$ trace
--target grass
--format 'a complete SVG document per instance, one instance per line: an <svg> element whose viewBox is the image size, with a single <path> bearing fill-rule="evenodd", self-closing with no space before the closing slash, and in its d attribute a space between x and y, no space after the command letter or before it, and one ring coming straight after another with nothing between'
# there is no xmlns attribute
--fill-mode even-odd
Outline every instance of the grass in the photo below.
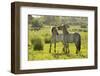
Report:
<svg viewBox="0 0 100 76"><path fill-rule="evenodd" d="M76 48L74 44L75 43L70 43L69 46L70 52L70 56L67 56L67 55L63 53L62 49L63 45L61 42L57 42L56 48L57 52L58 53L54 53L54 45L52 45L52 51L53 52L49 53L50 43L45 43L45 41L44 41L46 36L51 36L50 29L50 27L44 27L39 30L37 31L32 30L34 31L30 30L32 31L29 30L29 34L28 43L29 47L28 45L28 59L29 61L34 60L48 60L63 59L67 59L82 58L87 58L88 56L88 52L87 54L88 50L86 49L88 49L87 45L88 46L87 42L88 42L87 38L88 40L87 36L88 38L88 33L86 32L80 32L81 38L81 42L82 40L81 45L81 50L80 55L76 55ZM31 39L33 39L37 34L37 36L40 35L41 36L44 42L43 47L45 48L42 50L34 50L33 47L34 44L31 43Z"/></svg>

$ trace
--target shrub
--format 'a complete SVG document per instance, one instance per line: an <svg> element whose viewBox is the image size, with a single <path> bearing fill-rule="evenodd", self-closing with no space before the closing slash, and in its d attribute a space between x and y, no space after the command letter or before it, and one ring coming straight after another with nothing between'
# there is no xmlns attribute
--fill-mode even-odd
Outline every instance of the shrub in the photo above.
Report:
<svg viewBox="0 0 100 76"><path fill-rule="evenodd" d="M33 49L36 50L43 50L43 41L41 37L35 36L34 37L31 41L32 45L33 45Z"/></svg>
<svg viewBox="0 0 100 76"><path fill-rule="evenodd" d="M79 32L82 32L82 29L79 29Z"/></svg>
<svg viewBox="0 0 100 76"><path fill-rule="evenodd" d="M50 43L51 41L51 37L50 33L46 32L45 32L43 36L45 44L46 43Z"/></svg>
<svg viewBox="0 0 100 76"><path fill-rule="evenodd" d="M81 28L87 28L87 25L81 25Z"/></svg>
<svg viewBox="0 0 100 76"><path fill-rule="evenodd" d="M46 36L44 40L45 42L46 43L50 43L51 42L51 38L52 37L48 36L47 37Z"/></svg>
<svg viewBox="0 0 100 76"><path fill-rule="evenodd" d="M87 30L82 30L85 32L87 32Z"/></svg>

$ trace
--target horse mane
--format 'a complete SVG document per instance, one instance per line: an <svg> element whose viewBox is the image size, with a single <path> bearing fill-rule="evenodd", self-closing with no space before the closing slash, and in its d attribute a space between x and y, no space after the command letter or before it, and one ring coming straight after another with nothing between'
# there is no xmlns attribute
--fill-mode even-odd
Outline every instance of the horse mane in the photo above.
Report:
<svg viewBox="0 0 100 76"><path fill-rule="evenodd" d="M56 35L60 35L59 34L57 30L56 27L52 27L52 31L51 29L53 35L55 31Z"/></svg>
<svg viewBox="0 0 100 76"><path fill-rule="evenodd" d="M66 25L63 25L63 31L67 34L69 34L68 29L67 31Z"/></svg>

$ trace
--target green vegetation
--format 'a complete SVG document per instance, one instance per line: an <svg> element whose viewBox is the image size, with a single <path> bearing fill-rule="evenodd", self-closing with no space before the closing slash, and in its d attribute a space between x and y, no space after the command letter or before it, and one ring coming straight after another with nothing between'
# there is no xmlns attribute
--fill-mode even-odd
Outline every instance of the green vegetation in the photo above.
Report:
<svg viewBox="0 0 100 76"><path fill-rule="evenodd" d="M52 45L52 53L49 53L50 43L50 39L48 37L47 32L49 35L50 31L49 32L50 28L51 27L46 27L42 28L40 29L42 30L36 31L32 30L34 31L28 31L30 32L29 35L29 41L30 47L29 45L28 53L29 55L28 60L43 60L48 59L46 60L59 59L65 59L80 58L87 58L88 55L87 50L88 50L87 45L88 45L87 42L88 42L87 37L87 35L88 37L87 32L80 32L82 39L81 38L82 43L81 47L81 51L80 55L76 55L75 52L76 52L76 48L74 44L75 43L70 43L69 47L70 51L70 56L67 56L67 55L63 53L62 49L63 45L62 42L57 42L56 48L57 52L55 55L54 50L54 45ZM42 36L39 38L38 35ZM45 40L48 39L47 41Z"/></svg>
<svg viewBox="0 0 100 76"><path fill-rule="evenodd" d="M74 23L72 23L71 25L71 21L69 26L68 29L68 30L71 34L72 32L76 32L80 33L81 37L81 50L80 55L76 55L76 48L74 43L70 43L69 46L70 52L70 56L67 56L62 50L63 46L62 42L57 42L56 47L57 53L54 52L54 45L52 45L51 52L50 54L49 51L50 46L51 34L51 26L52 28L51 24L55 24L58 20L60 22L58 22L60 25L61 21L57 15L57 17L55 16L43 16L39 17L33 17L32 20L32 24L29 23L28 39L28 59L29 61L34 60L48 60L63 59L67 59L82 58L87 58L88 56L88 38L87 25L86 27L87 21L86 23L87 18L83 18L83 17L80 18L76 17L76 20L77 23L75 24L81 24L78 22L80 19L81 23L82 23L86 24L84 26L82 25L83 26L80 25L74 26ZM65 20L72 20L73 18L69 17L68 19L66 16ZM63 32L59 31L57 32L61 33ZM64 23L64 21L62 20L63 22L61 23ZM34 26L36 25L39 27ZM73 22L74 21L75 22L74 20L75 20L75 18L74 19ZM83 21L83 22L81 21L82 19ZM54 17L56 18L53 18ZM64 17L63 18L64 20ZM37 29L38 28L40 29ZM87 31L84 31L85 30Z"/></svg>
<svg viewBox="0 0 100 76"><path fill-rule="evenodd" d="M43 43L42 38L37 36L36 34L33 39L32 38L31 42L33 45L33 50L43 50Z"/></svg>

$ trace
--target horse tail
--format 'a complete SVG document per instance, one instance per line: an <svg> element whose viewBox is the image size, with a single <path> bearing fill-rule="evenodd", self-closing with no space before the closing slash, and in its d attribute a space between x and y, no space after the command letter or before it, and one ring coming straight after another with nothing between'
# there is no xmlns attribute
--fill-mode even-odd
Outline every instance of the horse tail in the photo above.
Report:
<svg viewBox="0 0 100 76"><path fill-rule="evenodd" d="M81 37L79 33L74 33L75 41L77 50L80 51L81 49Z"/></svg>
<svg viewBox="0 0 100 76"><path fill-rule="evenodd" d="M81 49L81 37L79 33L79 36L78 47L79 52Z"/></svg>

